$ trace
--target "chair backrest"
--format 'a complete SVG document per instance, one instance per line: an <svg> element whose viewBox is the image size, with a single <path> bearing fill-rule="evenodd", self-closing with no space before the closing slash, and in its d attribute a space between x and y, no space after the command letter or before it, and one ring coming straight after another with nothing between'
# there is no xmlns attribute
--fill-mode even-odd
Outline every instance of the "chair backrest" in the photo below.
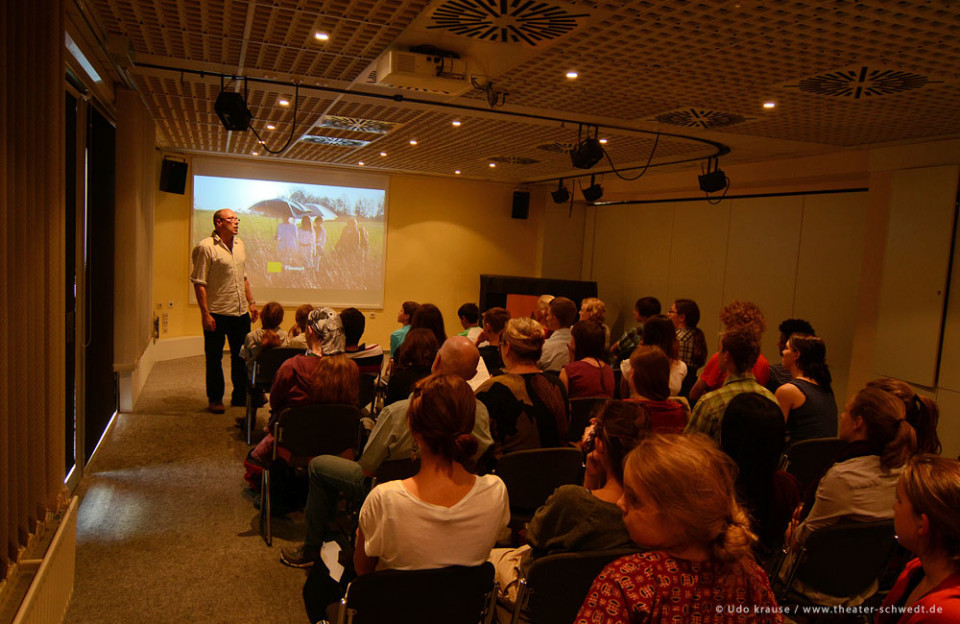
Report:
<svg viewBox="0 0 960 624"><path fill-rule="evenodd" d="M404 459L387 460L381 463L375 472L374 478L375 484L384 483L389 481L406 479L415 475L420 470L420 463L419 459L406 458Z"/></svg>
<svg viewBox="0 0 960 624"><path fill-rule="evenodd" d="M786 449L781 468L796 477L800 482L803 490L828 469L840 449L845 443L838 438L817 438L795 442Z"/></svg>
<svg viewBox="0 0 960 624"><path fill-rule="evenodd" d="M455 566L436 569L407 571L386 570L360 576L351 583L341 604L341 621L363 624L378 624L388 622L392 624L475 624L487 620L492 611L494 591L494 567L489 561L475 567Z"/></svg>
<svg viewBox="0 0 960 624"><path fill-rule="evenodd" d="M810 534L804 544L804 549L797 564L795 578L813 590L833 596L843 597L860 594L881 576L896 546L895 533L892 519L874 522L844 522L819 529Z"/></svg>
<svg viewBox="0 0 960 624"><path fill-rule="evenodd" d="M359 377L359 382L358 405L361 409L367 405L372 403L376 397L377 383L379 376L366 373L361 373Z"/></svg>
<svg viewBox="0 0 960 624"><path fill-rule="evenodd" d="M275 434L276 445L287 450L295 457L313 457L321 455L338 455L349 449L356 449L359 437L361 415L356 405L336 404L317 404L296 406L284 409L281 413L275 426Z"/></svg>
<svg viewBox="0 0 960 624"><path fill-rule="evenodd" d="M269 390L276 372L286 360L297 355L304 353L304 349L284 347L270 349L261 352L255 360L254 363L251 382L255 386L265 390Z"/></svg>
<svg viewBox="0 0 960 624"><path fill-rule="evenodd" d="M546 448L517 451L503 455L497 462L495 473L504 481L507 488L511 508L527 511L533 511L540 507L559 485L580 483L583 456L579 450L572 448Z"/></svg>
<svg viewBox="0 0 960 624"><path fill-rule="evenodd" d="M587 425L589 424L591 418L599 412L603 405L610 400L608 397L588 397L570 399L570 421L567 440L575 442L579 442Z"/></svg>
<svg viewBox="0 0 960 624"><path fill-rule="evenodd" d="M573 622L595 578L611 562L621 557L638 552L638 548L604 551L594 551L575 553L561 553L539 557L533 561L528 571L525 582L525 611L530 621L540 624L568 624Z"/></svg>

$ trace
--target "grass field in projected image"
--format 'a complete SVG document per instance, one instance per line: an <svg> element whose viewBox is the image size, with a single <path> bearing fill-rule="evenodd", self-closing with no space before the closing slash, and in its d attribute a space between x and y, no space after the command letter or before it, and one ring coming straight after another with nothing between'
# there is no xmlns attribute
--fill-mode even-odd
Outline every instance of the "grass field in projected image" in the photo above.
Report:
<svg viewBox="0 0 960 624"><path fill-rule="evenodd" d="M364 261L342 256L334 251L347 221L323 221L326 232L326 244L323 253L316 259L310 257L309 253L288 252L281 257L276 236L277 227L282 221L274 217L246 214L240 214L239 238L244 242L247 250L246 270L253 287L320 289L355 289L364 290L380 288L383 278L383 252L384 222L375 220L359 220L359 224L368 231L369 250ZM212 211L195 211L193 217L194 245L212 232Z"/></svg>

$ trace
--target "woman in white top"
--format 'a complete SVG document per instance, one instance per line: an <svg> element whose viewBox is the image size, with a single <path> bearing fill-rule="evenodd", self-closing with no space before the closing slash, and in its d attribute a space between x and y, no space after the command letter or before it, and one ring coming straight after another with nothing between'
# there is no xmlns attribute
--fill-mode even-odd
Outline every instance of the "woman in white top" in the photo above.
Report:
<svg viewBox="0 0 960 624"><path fill-rule="evenodd" d="M437 568L454 565L477 566L486 561L500 531L507 526L510 516L506 487L496 475L476 476L463 466L476 453L478 441L471 433L474 426L476 399L466 382L457 376L436 373L418 382L412 394L407 416L415 447L419 446L421 465L419 472L412 478L384 483L371 491L361 508L354 559L357 575L383 569L409 570Z"/></svg>
<svg viewBox="0 0 960 624"><path fill-rule="evenodd" d="M669 396L674 397L679 396L684 379L687 373L687 365L679 357L679 344L673 322L666 315L658 314L648 318L643 327L643 335L640 344L658 347L667 355L670 361L669 390ZM632 375L632 369L629 360L624 360L621 364L622 379L621 384L621 396L628 396L627 392L628 382Z"/></svg>

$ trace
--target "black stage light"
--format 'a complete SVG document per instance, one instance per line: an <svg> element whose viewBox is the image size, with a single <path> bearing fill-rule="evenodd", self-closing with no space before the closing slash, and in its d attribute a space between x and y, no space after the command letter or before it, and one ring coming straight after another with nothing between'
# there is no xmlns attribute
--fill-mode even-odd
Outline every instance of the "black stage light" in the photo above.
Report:
<svg viewBox="0 0 960 624"><path fill-rule="evenodd" d="M595 182L595 176L591 176L591 186L581 190L584 198L587 202L594 202L601 198L603 194L603 187Z"/></svg>
<svg viewBox="0 0 960 624"><path fill-rule="evenodd" d="M562 178L559 182L557 190L550 193L555 203L560 204L567 202L569 200L570 196L569 190L565 188L563 184Z"/></svg>
<svg viewBox="0 0 960 624"><path fill-rule="evenodd" d="M570 151L570 155L572 164L575 168L585 169L589 169L596 165L604 156L604 151L602 145L596 137L584 139Z"/></svg>
<svg viewBox="0 0 960 624"><path fill-rule="evenodd" d="M215 110L225 128L230 131L244 131L248 129L252 116L241 93L224 91L219 94L215 103Z"/></svg>
<svg viewBox="0 0 960 624"><path fill-rule="evenodd" d="M711 193L721 191L726 187L727 181L725 173L719 169L698 176L700 190L706 193Z"/></svg>

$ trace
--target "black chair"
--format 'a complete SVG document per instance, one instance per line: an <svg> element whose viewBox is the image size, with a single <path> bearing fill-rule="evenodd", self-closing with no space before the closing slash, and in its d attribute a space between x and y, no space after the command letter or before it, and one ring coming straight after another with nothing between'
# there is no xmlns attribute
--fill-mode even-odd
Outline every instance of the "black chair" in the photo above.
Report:
<svg viewBox="0 0 960 624"><path fill-rule="evenodd" d="M836 597L855 596L866 591L881 578L894 552L896 544L892 519L872 522L844 522L819 529L810 534L793 559L783 581L778 580L788 557L783 558L774 576L774 590L780 604L817 604L808 596L800 593L791 588L796 580L811 590Z"/></svg>
<svg viewBox="0 0 960 624"><path fill-rule="evenodd" d="M412 477L420 470L420 463L419 459L406 458L406 459L387 460L381 463L375 472L373 480L373 485L395 480L400 480Z"/></svg>
<svg viewBox="0 0 960 624"><path fill-rule="evenodd" d="M589 425L590 419L595 416L610 399L607 397L588 397L570 399L570 424L568 430L567 440L571 442L579 442L587 425Z"/></svg>
<svg viewBox="0 0 960 624"><path fill-rule="evenodd" d="M254 361L250 377L247 384L246 393L246 416L245 427L247 444L251 444L253 427L256 420L257 409L255 402L262 393L268 392L271 388L275 374L283 363L288 359L296 355L304 353L304 349L296 348L274 348L261 352Z"/></svg>
<svg viewBox="0 0 960 624"><path fill-rule="evenodd" d="M337 404L321 404L290 407L282 411L274 426L274 446L271 463L276 462L279 448L287 450L291 454L290 465L321 455L339 455L351 450L356 453L361 426L359 409L355 405ZM262 473L260 516L260 531L268 547L272 545L271 523L270 466L266 466Z"/></svg>
<svg viewBox="0 0 960 624"><path fill-rule="evenodd" d="M611 562L621 557L638 552L637 547L614 550L562 553L543 556L534 560L526 576L520 578L516 603L514 603L510 623L516 624L522 620L544 624L569 624L573 622L596 576Z"/></svg>
<svg viewBox="0 0 960 624"><path fill-rule="evenodd" d="M796 442L787 447L779 468L793 475L800 481L802 491L806 490L808 486L828 469L839 451L845 443L838 438L815 438Z"/></svg>
<svg viewBox="0 0 960 624"><path fill-rule="evenodd" d="M488 561L477 567L454 566L436 569L406 571L396 570L384 570L360 576L351 582L344 597L341 601L338 622L360 624L469 624L492 623L496 596L493 565Z"/></svg>
<svg viewBox="0 0 960 624"><path fill-rule="evenodd" d="M505 454L498 460L495 472L504 482L508 491L511 509L511 524L516 525L532 518L534 513L560 485L571 484L579 484L582 480L582 454L578 449L567 447L523 450Z"/></svg>

